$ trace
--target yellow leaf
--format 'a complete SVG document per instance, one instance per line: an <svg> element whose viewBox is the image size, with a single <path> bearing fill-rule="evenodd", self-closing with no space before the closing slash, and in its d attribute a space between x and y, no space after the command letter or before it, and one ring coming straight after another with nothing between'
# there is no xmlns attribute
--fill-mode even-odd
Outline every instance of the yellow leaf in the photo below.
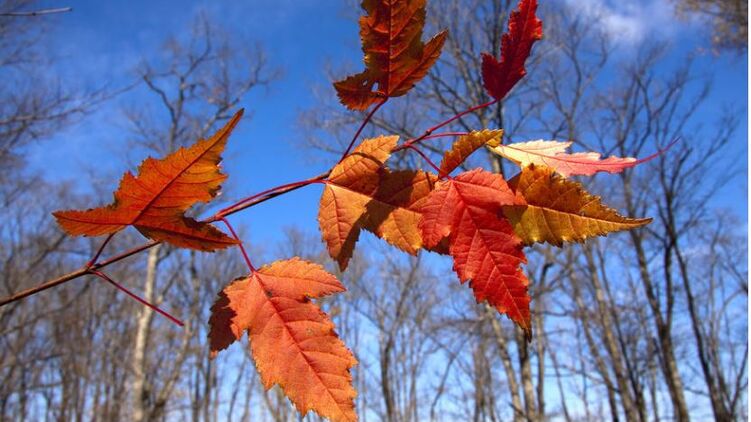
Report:
<svg viewBox="0 0 751 422"><path fill-rule="evenodd" d="M640 227L651 222L651 218L634 219L621 216L614 210L603 205L599 197L586 192L581 184L564 178L554 173L552 168L532 165L525 168L508 183L519 194L524 197L528 205L524 206L504 206L504 213L511 222L515 232L527 245L537 242L546 242L559 246L564 242L581 242L590 237Z"/></svg>
<svg viewBox="0 0 751 422"><path fill-rule="evenodd" d="M462 136L453 144L451 149L445 153L440 165L440 171L442 175L446 175L450 173L458 167L475 151L487 143L494 145L498 145L503 134L503 130L487 130L473 131L466 135Z"/></svg>

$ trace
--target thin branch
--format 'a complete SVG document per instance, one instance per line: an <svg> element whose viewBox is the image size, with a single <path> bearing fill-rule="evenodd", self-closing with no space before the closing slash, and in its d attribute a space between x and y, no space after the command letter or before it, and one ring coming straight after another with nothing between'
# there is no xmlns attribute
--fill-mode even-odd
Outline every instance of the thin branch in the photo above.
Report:
<svg viewBox="0 0 751 422"><path fill-rule="evenodd" d="M0 307L62 284L88 274L151 248L163 242L159 241L151 241L119 254L99 263L83 267L54 279L44 282L37 286L22 291L7 297L0 300ZM217 221L221 218L238 212L259 204L283 194L293 191L314 182L297 185L283 189L273 190L267 194L256 198L240 206L224 212L219 216L215 215L203 221L205 222L213 222ZM313 178L307 180L322 180L328 176L328 172Z"/></svg>
<svg viewBox="0 0 751 422"><path fill-rule="evenodd" d="M11 17L32 17L52 14L65 13L73 11L72 7L63 7L61 8L56 8L44 9L36 11L20 12L6 12L0 13L0 16Z"/></svg>

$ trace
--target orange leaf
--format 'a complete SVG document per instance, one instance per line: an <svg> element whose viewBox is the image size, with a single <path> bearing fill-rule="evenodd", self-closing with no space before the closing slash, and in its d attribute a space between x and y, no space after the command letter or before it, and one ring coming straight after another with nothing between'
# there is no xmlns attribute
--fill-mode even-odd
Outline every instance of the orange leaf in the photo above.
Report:
<svg viewBox="0 0 751 422"><path fill-rule="evenodd" d="M278 261L255 272L246 278L236 279L221 291L211 310L209 339L212 357L248 332L252 354L266 390L278 383L303 416L310 410L333 421L356 421L354 399L356 392L352 386L350 370L358 362L337 335L332 320L309 298L318 298L345 290L338 280L318 265L295 258L290 260Z"/></svg>
<svg viewBox="0 0 751 422"><path fill-rule="evenodd" d="M436 183L437 177L433 174L422 171L404 170L393 172L386 171L382 173L381 184L368 203L362 222L363 228L367 229L396 247L413 255L422 247L422 239L418 228L418 224L421 217L420 210L424 202Z"/></svg>
<svg viewBox="0 0 751 422"><path fill-rule="evenodd" d="M635 219L622 217L614 210L603 205L599 197L587 193L581 184L564 178L554 173L552 168L532 165L523 169L520 174L511 179L509 183L514 191L525 198L527 206L504 206L504 213L510 220L515 232L527 244L538 242L547 242L558 246L567 241L581 242L590 237L639 227L651 223L651 218Z"/></svg>
<svg viewBox="0 0 751 422"><path fill-rule="evenodd" d="M389 97L396 97L406 94L417 82L423 78L438 58L447 35L447 31L442 31L426 43L421 42L421 38L425 21L425 10L426 0L364 0L361 5L368 15L360 17L360 30L366 70L333 84L342 103L347 107L354 110L364 110L379 100ZM377 83L378 89L374 90Z"/></svg>
<svg viewBox="0 0 751 422"><path fill-rule="evenodd" d="M440 171L441 175L447 175L457 168L476 150L489 142L499 141L503 134L503 130L487 130L473 131L466 135L462 136L453 144L451 149L445 153L440 165Z"/></svg>
<svg viewBox="0 0 751 422"><path fill-rule="evenodd" d="M338 263L342 271L347 267L348 261L352 257L354 246L359 236L359 220L367 203L368 199L359 195L348 195L348 192L374 192L378 188L380 180L379 172L398 141L398 136L383 136L363 141L354 151L333 168L321 198L318 217L321 232L330 254Z"/></svg>
<svg viewBox="0 0 751 422"><path fill-rule="evenodd" d="M596 152L566 153L572 142L548 141L539 140L534 141L494 146L491 151L514 162L523 168L531 164L546 166L552 168L558 173L564 176L581 175L590 176L598 172L618 173L639 164L640 160L630 157L619 157L611 156L601 160L601 154Z"/></svg>
<svg viewBox="0 0 751 422"><path fill-rule="evenodd" d="M454 269L462 283L471 280L470 285L478 302L487 301L501 313L507 315L529 334L531 330L529 304L530 298L527 292L528 281L519 266L527 261L522 251L522 241L515 235L510 223L500 214L504 205L524 205L524 200L513 192L500 175L478 169L460 174L455 178L440 182L422 207L423 218L420 225L426 247L434 246L447 236L449 240L449 252L454 259Z"/></svg>
<svg viewBox="0 0 751 422"><path fill-rule="evenodd" d="M188 148L181 148L163 159L157 160L149 157L139 166L138 177L127 171L114 194L114 202L110 205L84 211L57 211L53 213L61 227L70 235L95 236L114 233L131 224L148 238L167 242L176 246L208 251L224 248L238 243L210 224L197 221L183 214L197 202L209 202L216 196L221 184L228 177L220 172L219 162L230 133L239 121L243 113L241 109L225 126L209 139L201 140Z"/></svg>
<svg viewBox="0 0 751 422"><path fill-rule="evenodd" d="M535 15L537 7L537 0L520 0L517 11L512 12L509 19L508 31L502 35L501 46L501 58L500 62L491 55L486 53L482 53L482 74L485 87L490 95L500 101L526 73L525 62L530 54L532 46L535 42L541 39L543 34L542 21Z"/></svg>
<svg viewBox="0 0 751 422"><path fill-rule="evenodd" d="M322 195L319 211L319 225L330 254L339 264L341 271L346 268L361 229L367 229L396 247L413 255L422 247L422 240L417 225L420 218L419 211L423 202L432 189L437 179L435 175L420 171L403 171L391 172L383 166L399 138L395 136L367 139L333 169Z"/></svg>

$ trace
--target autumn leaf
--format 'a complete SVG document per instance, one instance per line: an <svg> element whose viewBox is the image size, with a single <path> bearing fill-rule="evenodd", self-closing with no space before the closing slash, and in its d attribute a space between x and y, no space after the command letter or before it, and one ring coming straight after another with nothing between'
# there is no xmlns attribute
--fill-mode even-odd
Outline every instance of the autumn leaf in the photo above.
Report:
<svg viewBox="0 0 751 422"><path fill-rule="evenodd" d="M209 202L217 195L221 184L227 176L221 173L219 165L228 137L244 113L241 109L227 124L209 139L199 141L190 147L179 149L160 160L149 157L139 166L138 175L126 172L114 194L114 202L110 205L84 211L73 210L53 212L62 229L70 235L96 236L114 233L129 225L133 226L148 238L167 242L176 246L208 251L225 248L234 245L236 241L208 223L200 222L183 214L197 202Z"/></svg>
<svg viewBox="0 0 751 422"><path fill-rule="evenodd" d="M549 141L538 140L534 141L494 146L491 151L516 163L522 168L532 164L550 167L563 176L582 175L590 176L598 172L618 173L627 168L633 167L643 161L630 157L623 158L611 156L601 160L601 154L596 152L566 153L572 142Z"/></svg>
<svg viewBox="0 0 751 422"><path fill-rule="evenodd" d="M211 309L209 340L212 357L248 332L252 354L265 389L269 389L275 384L279 385L303 416L310 410L333 421L356 421L354 399L356 392L352 386L350 370L358 362L337 335L333 321L309 298L317 298L346 291L340 282L318 265L295 258L276 262L253 272L248 277L237 279L223 289Z"/></svg>
<svg viewBox="0 0 751 422"><path fill-rule="evenodd" d="M537 242L546 242L559 246L564 242L576 241L581 242L590 237L639 227L652 222L650 218L633 219L621 216L614 210L603 205L599 197L587 193L581 184L555 174L552 168L532 165L525 168L509 182L511 188L526 199L527 206L504 206L504 213L509 219L516 233L527 245Z"/></svg>
<svg viewBox="0 0 751 422"><path fill-rule="evenodd" d="M447 31L442 31L424 44L421 40L425 19L426 0L364 0L361 5L367 14L359 19L362 48L364 53L365 71L334 83L338 95L342 103L347 107L354 110L365 110L371 105L385 98L402 96L424 77L438 58L447 35Z"/></svg>
<svg viewBox="0 0 751 422"><path fill-rule="evenodd" d="M435 185L438 177L432 173L416 170L387 171L382 174L381 184L368 203L362 222L363 228L372 232L392 245L414 256L422 246L422 239L418 228L418 224L421 217L420 211L423 203Z"/></svg>
<svg viewBox="0 0 751 422"><path fill-rule="evenodd" d="M420 216L419 211L424 200L432 189L437 179L435 175L421 171L410 170L391 172L383 166L399 138L395 136L366 139L348 156L332 170L321 198L318 218L321 232L331 255L339 264L341 271L346 268L362 228L367 229L403 251L414 254L422 247L422 240L417 226Z"/></svg>
<svg viewBox="0 0 751 422"><path fill-rule="evenodd" d="M321 232L331 257L337 261L342 272L347 266L348 260L352 257L354 246L359 236L360 226L358 222L368 202L368 198L361 195L352 195L351 192L375 192L378 188L380 180L379 172L398 141L398 136L383 136L363 141L354 151L333 168L330 175L320 201L318 219Z"/></svg>
<svg viewBox="0 0 751 422"><path fill-rule="evenodd" d="M537 7L537 0L520 0L517 10L511 13L508 25L508 31L503 34L501 41L501 61L496 60L492 54L482 53L482 74L485 87L490 95L497 100L503 99L519 80L526 75L525 63L531 51L532 45L543 37L542 21L535 15Z"/></svg>
<svg viewBox="0 0 751 422"><path fill-rule="evenodd" d="M531 330L529 304L530 298L527 292L528 281L519 266L526 261L521 240L516 236L511 225L502 215L502 207L511 204L524 205L524 200L512 191L501 176L480 169L476 169L439 183L423 205L420 227L425 245L429 247L435 246L445 238L449 238L449 252L454 259L454 269L462 283L469 281L477 302L486 301L501 313L507 315L529 334Z"/></svg>
<svg viewBox="0 0 751 422"><path fill-rule="evenodd" d="M487 130L473 131L466 135L462 136L453 144L451 149L445 153L440 165L440 175L447 175L457 168L476 150L489 142L495 141L499 141L503 134L503 130Z"/></svg>

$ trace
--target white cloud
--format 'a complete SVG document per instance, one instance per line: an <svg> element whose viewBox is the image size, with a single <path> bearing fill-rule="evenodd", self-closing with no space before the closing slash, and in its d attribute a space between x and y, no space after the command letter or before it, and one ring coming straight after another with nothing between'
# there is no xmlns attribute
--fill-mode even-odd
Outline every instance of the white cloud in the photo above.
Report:
<svg viewBox="0 0 751 422"><path fill-rule="evenodd" d="M586 16L590 21L599 26L600 30L610 37L613 42L632 46L638 44L645 39L651 36L665 37L670 35L679 29L680 24L675 17L672 3L664 0L643 0L628 2L615 2L608 0L565 0L566 6L575 13Z"/></svg>

